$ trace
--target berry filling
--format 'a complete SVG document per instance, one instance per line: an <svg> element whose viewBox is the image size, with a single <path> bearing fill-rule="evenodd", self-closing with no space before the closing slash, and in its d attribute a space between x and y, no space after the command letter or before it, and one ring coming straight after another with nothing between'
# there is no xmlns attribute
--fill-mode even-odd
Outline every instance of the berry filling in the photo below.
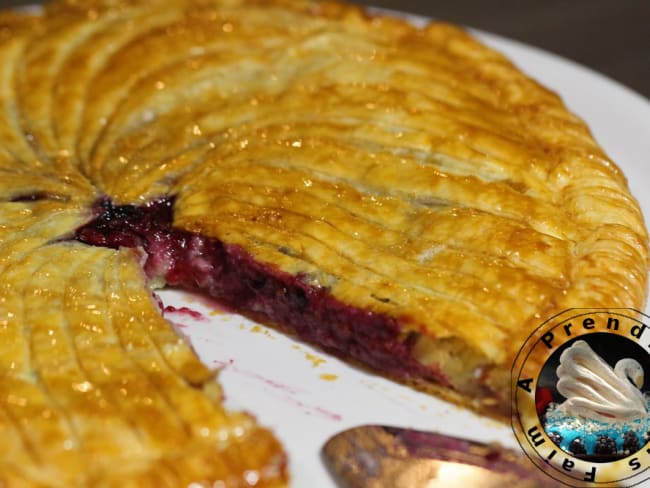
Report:
<svg viewBox="0 0 650 488"><path fill-rule="evenodd" d="M434 380L449 386L445 378L432 368L423 366L412 356L412 349L417 339L417 333L404 334L395 318L354 307L338 301L325 289L306 284L301 277L284 273L269 265L257 262L240 246L225 244L218 240L173 228L173 198L155 201L143 206L124 205L118 206L107 200L99 201L95 209L96 217L89 223L77 230L76 239L87 244L114 248L125 247L144 249L144 271L154 284L164 281L169 286L201 291L223 303L231 309L261 321L275 324L307 341L318 345L327 351L348 359L352 359L402 380L415 379Z"/></svg>

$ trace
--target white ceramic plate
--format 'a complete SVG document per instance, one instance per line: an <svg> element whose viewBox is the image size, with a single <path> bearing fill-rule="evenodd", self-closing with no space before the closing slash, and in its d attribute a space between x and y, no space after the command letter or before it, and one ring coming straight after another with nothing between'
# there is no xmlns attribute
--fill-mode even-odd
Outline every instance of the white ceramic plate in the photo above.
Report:
<svg viewBox="0 0 650 488"><path fill-rule="evenodd" d="M227 407L234 409L245 409L255 415L261 423L273 429L288 451L293 487L330 488L334 486L320 459L320 448L329 437L349 427L370 423L419 428L484 441L495 441L518 448L510 428L482 418L437 399L348 366L340 361L239 316L227 314L197 297L173 291L165 291L160 294L166 305L189 308L200 313L205 318L195 321L186 313L170 313L166 316L181 327L191 340L201 358L209 365L223 367L220 378L227 397ZM598 141L627 174L633 194L639 199L646 216L650 214L650 194L643 186L650 178L650 167L647 160L650 154L650 104L646 99L597 73L554 55L490 34L474 32L477 37L507 55L524 71L561 95L568 107L587 121ZM423 23L423 18L408 16L415 23Z"/></svg>

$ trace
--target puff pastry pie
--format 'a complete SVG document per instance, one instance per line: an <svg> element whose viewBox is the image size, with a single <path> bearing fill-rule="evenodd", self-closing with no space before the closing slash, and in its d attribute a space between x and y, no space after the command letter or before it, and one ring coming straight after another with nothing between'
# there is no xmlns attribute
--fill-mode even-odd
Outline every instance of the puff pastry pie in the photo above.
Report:
<svg viewBox="0 0 650 488"><path fill-rule="evenodd" d="M508 416L508 372L518 347L541 320L569 307L643 307L649 258L643 218L621 172L595 143L584 123L567 111L558 97L522 74L511 63L458 28L438 22L419 30L398 19L370 16L350 5L289 0L60 0L34 14L0 13L0 430L5 452L0 461L0 486L279 486L286 482L285 460L278 442L247 415L224 412L213 375L161 317L149 289L167 284L201 290L252 316L354 362L491 415Z"/></svg>

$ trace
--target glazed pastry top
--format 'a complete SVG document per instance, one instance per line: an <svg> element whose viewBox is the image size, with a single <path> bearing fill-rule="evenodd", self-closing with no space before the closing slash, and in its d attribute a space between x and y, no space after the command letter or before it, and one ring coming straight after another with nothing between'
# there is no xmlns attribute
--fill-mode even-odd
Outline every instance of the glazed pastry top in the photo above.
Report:
<svg viewBox="0 0 650 488"><path fill-rule="evenodd" d="M642 307L645 300L648 262L647 235L640 209L628 190L624 176L592 138L586 125L566 109L558 97L521 73L514 65L458 28L438 22L419 30L400 20L369 16L354 7L328 2L229 0L117 1L71 0L51 3L39 14L0 13L0 271L0 330L12 337L0 358L4 374L1 424L17 459L71 467L66 476L90 462L96 422L124 433L100 448L115 453L110 462L133 461L134 472L168 473L172 480L210 472L216 439L231 439L229 432L245 433L219 467L267 466L271 484L278 476L279 448L269 434L242 415L223 413L212 377L155 311L133 252L91 248L63 241L91 217L92 202L107 196L119 203L144 203L162 196L175 196L175 227L239 246L255 260L324 290L347 305L396 318L406 334L418 335L413 354L424 364L439 368L467 403L485 387L506 403L508 370L519 346L539 322L569 307ZM56 429L35 440L21 428L21 415L61 416ZM180 468L160 468L181 453L170 447L182 439L195 456ZM116 379L120 367L138 388L134 395ZM106 355L89 352L90 336ZM111 470L97 465L92 476L104 477ZM73 447L54 456L54 443ZM146 422L154 410L161 423ZM4 469L17 479L26 473Z"/></svg>

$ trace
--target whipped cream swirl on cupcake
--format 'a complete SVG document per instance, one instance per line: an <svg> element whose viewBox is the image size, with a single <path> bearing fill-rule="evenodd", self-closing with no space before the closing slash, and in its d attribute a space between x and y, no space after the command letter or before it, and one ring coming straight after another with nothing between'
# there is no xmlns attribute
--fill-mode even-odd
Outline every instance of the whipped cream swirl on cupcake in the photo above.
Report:
<svg viewBox="0 0 650 488"><path fill-rule="evenodd" d="M558 381L556 387L558 392L567 399L559 407L566 415L577 416L604 421L626 421L648 417L647 405L648 401L640 390L644 381L644 371L639 362L631 358L620 359L613 368L604 360L583 340L579 340L562 353L557 371Z"/></svg>

